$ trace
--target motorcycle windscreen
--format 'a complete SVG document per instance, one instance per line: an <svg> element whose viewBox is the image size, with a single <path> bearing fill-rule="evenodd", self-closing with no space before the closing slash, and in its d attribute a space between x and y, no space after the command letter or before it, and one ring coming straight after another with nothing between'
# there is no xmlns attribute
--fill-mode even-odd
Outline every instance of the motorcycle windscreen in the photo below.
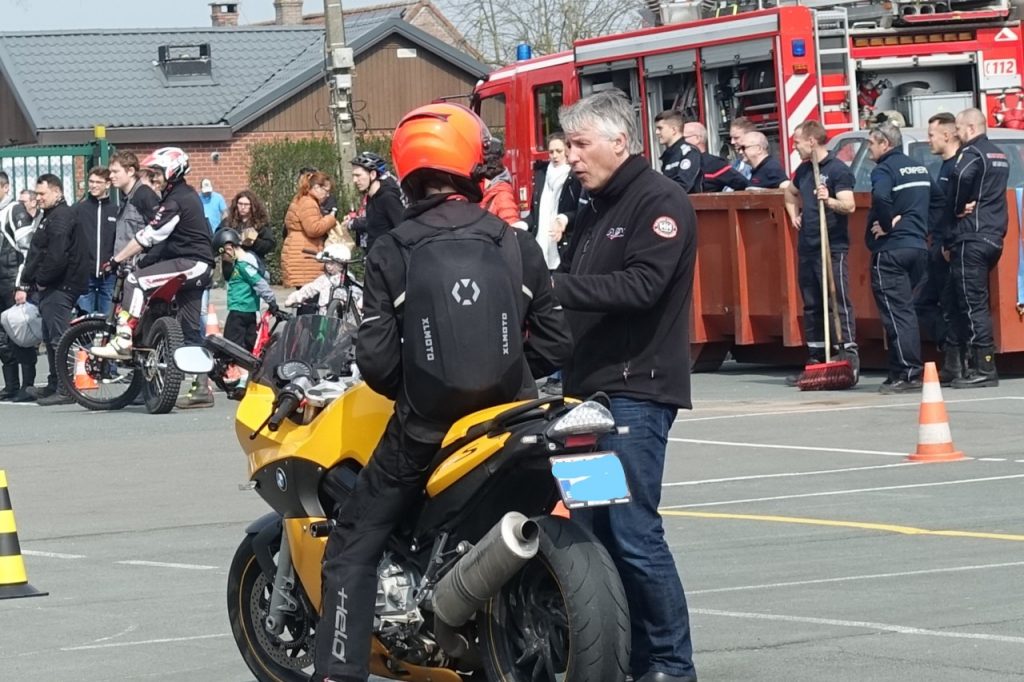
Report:
<svg viewBox="0 0 1024 682"><path fill-rule="evenodd" d="M623 467L615 452L598 452L581 455L550 457L552 473L558 483L563 502L568 509L572 509L628 503L631 499Z"/></svg>
<svg viewBox="0 0 1024 682"><path fill-rule="evenodd" d="M287 362L302 362L314 370L314 380L347 375L354 355L354 343L357 327L342 318L316 315L299 315L282 326L269 342L262 362L254 377L257 382L272 387L276 386L275 369Z"/></svg>

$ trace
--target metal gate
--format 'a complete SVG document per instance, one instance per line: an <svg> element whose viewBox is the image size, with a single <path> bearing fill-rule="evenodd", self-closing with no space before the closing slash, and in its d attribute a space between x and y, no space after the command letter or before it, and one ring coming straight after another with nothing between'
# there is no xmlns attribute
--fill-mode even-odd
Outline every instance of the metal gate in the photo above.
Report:
<svg viewBox="0 0 1024 682"><path fill-rule="evenodd" d="M64 188L64 195L70 203L82 197L86 191L86 183L89 169L97 165L106 165L112 150L104 138L97 138L93 143L78 145L46 146L25 146L0 148L0 169L7 173L11 186L10 192L16 198L18 193L24 190L34 193L37 179L40 175L51 173L61 178Z"/></svg>

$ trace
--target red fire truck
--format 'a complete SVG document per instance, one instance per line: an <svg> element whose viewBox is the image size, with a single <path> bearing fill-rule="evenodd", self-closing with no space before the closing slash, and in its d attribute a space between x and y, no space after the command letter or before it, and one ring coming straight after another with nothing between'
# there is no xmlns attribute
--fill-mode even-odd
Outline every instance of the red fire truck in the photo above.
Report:
<svg viewBox="0 0 1024 682"><path fill-rule="evenodd" d="M657 158L660 152L654 133L654 117L662 110L674 108L708 126L710 151L726 152L729 120L739 116L748 116L794 166L790 139L797 124L812 118L822 120L831 135L865 127L881 113L911 127L924 127L930 114L977 106L987 113L991 126L1024 127L1021 27L1009 0L848 2L801 0L801 4L744 12L737 4L711 11L730 15L673 23L637 31L579 41L572 51L526 60L495 71L477 85L474 95L484 119L505 137L510 169L525 206L533 161L545 159L545 136L557 128L557 107L604 88L619 88L633 101L649 158ZM696 2L662 4L660 15L670 20L709 12Z"/></svg>
<svg viewBox="0 0 1024 682"><path fill-rule="evenodd" d="M1024 47L1021 24L1008 0L799 0L800 4L763 9L761 0L730 6L731 0L672 0L658 6L663 26L576 42L573 50L519 62L493 72L474 89L474 104L490 127L506 140L507 160L524 211L529 205L533 164L546 160L545 137L558 129L558 107L605 88L620 88L632 100L649 159L660 155L653 119L661 110L676 109L708 126L710 152L727 153L729 121L741 115L750 118L768 137L790 170L796 166L790 143L796 126L808 119L821 119L831 135L864 128L884 116L920 129L935 112L981 107L993 127L1024 129L1024 99L1021 76ZM788 224L780 191L695 195L698 251L693 298L691 352L695 369L715 369L729 351L740 361L796 363L802 359L802 337L793 230ZM1019 198L1010 190L1010 222L1004 254L992 276L992 306L1001 367L1024 372L1024 249ZM859 238L851 239L851 287L864 366L885 366L884 337L868 282L868 255ZM863 235L870 196L859 194L850 234Z"/></svg>

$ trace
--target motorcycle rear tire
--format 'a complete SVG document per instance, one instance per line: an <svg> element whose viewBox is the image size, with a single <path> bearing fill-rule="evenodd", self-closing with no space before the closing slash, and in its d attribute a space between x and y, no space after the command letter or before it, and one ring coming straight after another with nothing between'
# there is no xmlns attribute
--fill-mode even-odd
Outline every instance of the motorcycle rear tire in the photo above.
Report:
<svg viewBox="0 0 1024 682"><path fill-rule="evenodd" d="M541 527L540 546L537 555L505 585L497 597L490 600L481 615L479 636L487 679L515 682L556 679L554 675L564 673L563 682L622 682L629 672L630 623L624 588L609 554L587 530L567 519L552 516L535 519ZM528 653L531 644L539 644L548 656L531 657ZM534 668L547 664L547 674Z"/></svg>
<svg viewBox="0 0 1024 682"><path fill-rule="evenodd" d="M305 662L312 663L312 640L311 629L316 625L303 610L301 617L307 629L303 636L308 635L308 648L299 648L300 656L294 656L284 647L276 651L267 651L270 635L263 628L267 605L273 588L272 579L263 574L253 546L253 535L247 535L236 551L229 570L227 597L229 621L236 644L247 666L259 682L308 682L310 674L294 666ZM293 667L285 667L280 661L289 661ZM253 609L254 602L261 606ZM305 604L305 600L300 598L300 604Z"/></svg>
<svg viewBox="0 0 1024 682"><path fill-rule="evenodd" d="M103 411L120 410L132 403L142 388L144 381L143 375L137 366L134 369L128 386L122 394L111 398L102 398L86 394L75 387L74 376L74 359L72 349L77 345L88 350L97 335L109 333L110 328L107 322L101 319L88 319L71 326L62 336L55 351L56 373L62 385L69 395L81 406L93 411Z"/></svg>
<svg viewBox="0 0 1024 682"><path fill-rule="evenodd" d="M180 324L176 319L169 317L162 317L157 319L147 333L146 347L156 352L156 362L163 365L163 369L157 371L153 378L146 378L143 388L143 396L147 411L151 414L166 414L174 408L184 376L183 372L177 368L173 358L174 351L184 345L183 334Z"/></svg>

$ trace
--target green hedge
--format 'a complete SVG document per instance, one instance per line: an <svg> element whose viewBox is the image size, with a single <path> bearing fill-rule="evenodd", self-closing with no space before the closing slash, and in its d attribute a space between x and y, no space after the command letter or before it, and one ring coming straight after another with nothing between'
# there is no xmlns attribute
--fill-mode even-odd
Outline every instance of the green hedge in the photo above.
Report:
<svg viewBox="0 0 1024 682"><path fill-rule="evenodd" d="M358 202L358 198L346 196L343 190L347 186L339 182L341 172L348 173L350 169L340 169L337 148L331 137L292 140L288 139L252 144L249 148L251 163L249 171L249 187L265 203L278 238L277 248L266 261L273 282L280 283L280 252L283 241L284 216L296 190L298 171L304 167L315 167L327 173L333 180L332 192L337 199L340 213L344 213ZM358 136L357 141L358 151L374 151L390 161L390 136Z"/></svg>

